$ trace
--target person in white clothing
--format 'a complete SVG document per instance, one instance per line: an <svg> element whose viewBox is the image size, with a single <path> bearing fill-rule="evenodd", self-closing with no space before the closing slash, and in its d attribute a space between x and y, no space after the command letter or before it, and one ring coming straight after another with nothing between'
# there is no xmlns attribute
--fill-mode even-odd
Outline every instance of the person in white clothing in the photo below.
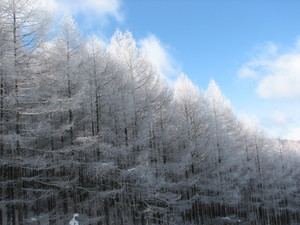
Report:
<svg viewBox="0 0 300 225"><path fill-rule="evenodd" d="M78 218L79 218L79 214L77 213L75 213L72 219L69 223L69 225L79 225Z"/></svg>

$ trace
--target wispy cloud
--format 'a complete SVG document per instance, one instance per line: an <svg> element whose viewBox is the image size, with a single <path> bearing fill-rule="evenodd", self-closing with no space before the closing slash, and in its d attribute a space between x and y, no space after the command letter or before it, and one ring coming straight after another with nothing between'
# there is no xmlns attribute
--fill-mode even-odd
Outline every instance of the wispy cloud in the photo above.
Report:
<svg viewBox="0 0 300 225"><path fill-rule="evenodd" d="M275 120L275 124L276 123L284 124L288 122L288 117L284 112L280 111L275 111L272 113L272 117L271 117L274 122Z"/></svg>
<svg viewBox="0 0 300 225"><path fill-rule="evenodd" d="M238 70L238 76L241 78L256 78L257 76L256 70L255 72L253 69L251 69L249 65L244 65L243 67Z"/></svg>
<svg viewBox="0 0 300 225"><path fill-rule="evenodd" d="M269 116L264 118L262 121L262 125L264 130L269 134L274 137L278 137L286 139L296 140L300 140L300 123L299 110L292 111L292 112L282 109L282 111L278 110L271 112Z"/></svg>
<svg viewBox="0 0 300 225"><path fill-rule="evenodd" d="M287 135L287 138L293 140L300 140L300 127L296 127L291 129L290 129Z"/></svg>
<svg viewBox="0 0 300 225"><path fill-rule="evenodd" d="M179 75L180 71L174 60L168 51L168 47L159 40L155 35L151 34L149 36L139 41L142 51L153 65L155 66L159 73L171 79L178 75Z"/></svg>
<svg viewBox="0 0 300 225"><path fill-rule="evenodd" d="M238 76L241 78L254 78L258 80L256 91L259 97L266 99L296 99L300 98L300 41L298 41L294 48L289 50L282 53L278 53L278 47L274 44L269 44L255 57L250 61L244 64L238 72Z"/></svg>
<svg viewBox="0 0 300 225"><path fill-rule="evenodd" d="M58 2L60 1L56 0L58 1L54 0L36 0L37 5L41 6L40 7L49 11L52 12L58 11L59 5L58 7Z"/></svg>
<svg viewBox="0 0 300 225"><path fill-rule="evenodd" d="M283 98L287 99L300 98L300 52L298 53L290 53L279 56L276 60L272 61L267 65L266 64L266 69L268 74L261 79L256 90L259 95L263 98Z"/></svg>
<svg viewBox="0 0 300 225"><path fill-rule="evenodd" d="M256 116L247 114L245 113L240 113L242 114L238 114L239 120L242 121L242 125L245 130L248 131L254 131L259 129L260 125L259 119Z"/></svg>
<svg viewBox="0 0 300 225"><path fill-rule="evenodd" d="M292 48L284 49L273 43L268 43L261 47L256 49L251 59L243 65L241 67L238 71L239 78L248 81L254 82L256 86L253 90L260 99L256 101L264 101L266 107L257 114L260 121L261 127L271 136L283 138L300 140L300 106L298 103L300 99L300 38Z"/></svg>
<svg viewBox="0 0 300 225"><path fill-rule="evenodd" d="M97 21L100 25L104 25L108 22L109 18L113 18L119 22L122 22L124 18L121 8L122 4L122 0L38 0L44 5L46 5L49 9L54 11L58 16L66 12L72 15L77 15L79 14L84 15L85 19L92 21ZM93 20L90 19L92 16Z"/></svg>

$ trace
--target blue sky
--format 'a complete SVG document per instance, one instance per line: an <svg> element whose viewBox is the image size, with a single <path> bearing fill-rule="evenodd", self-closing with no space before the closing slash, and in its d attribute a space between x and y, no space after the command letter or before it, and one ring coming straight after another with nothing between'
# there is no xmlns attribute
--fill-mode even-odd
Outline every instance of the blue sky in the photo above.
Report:
<svg viewBox="0 0 300 225"><path fill-rule="evenodd" d="M148 52L150 57L162 73L173 79L183 71L200 89L205 89L211 79L215 79L225 95L231 102L233 107L237 114L245 113L257 119L263 129L277 137L285 138L300 139L300 1L293 0L192 0L53 0L47 0L49 7L55 8L58 17L66 10L70 12L86 35L94 33L107 43L117 28L131 31L139 44Z"/></svg>

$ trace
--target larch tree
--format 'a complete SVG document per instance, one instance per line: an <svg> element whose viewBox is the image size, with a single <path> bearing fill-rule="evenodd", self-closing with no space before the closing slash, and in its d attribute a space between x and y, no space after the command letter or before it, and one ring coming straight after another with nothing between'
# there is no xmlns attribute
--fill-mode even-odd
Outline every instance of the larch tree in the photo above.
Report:
<svg viewBox="0 0 300 225"><path fill-rule="evenodd" d="M57 36L53 43L52 55L53 77L56 81L56 93L59 99L62 109L67 110L67 117L63 118L67 120L69 124L65 124L69 134L69 137L64 137L62 136L61 142L64 142L63 138L66 138L71 145L74 145L75 135L74 128L75 114L74 110L80 107L77 100L81 93L81 90L85 85L79 82L85 81L80 77L83 67L82 65L83 61L82 57L83 55L83 47L84 45L81 32L78 27L76 23L71 16L66 15L62 20L60 24L59 31Z"/></svg>
<svg viewBox="0 0 300 225"><path fill-rule="evenodd" d="M4 0L2 3L1 12L3 20L3 31L7 32L5 40L6 44L5 53L7 73L11 76L5 76L10 79L8 86L13 90L7 90L7 93L14 98L9 100L14 102L13 109L15 116L15 124L16 144L14 151L20 152L22 148L20 138L22 131L21 120L22 108L24 104L22 96L23 96L22 91L28 89L32 84L28 65L32 62L32 57L34 52L44 40L44 35L49 22L48 12L40 8L32 0Z"/></svg>
<svg viewBox="0 0 300 225"><path fill-rule="evenodd" d="M182 142L178 144L179 150L185 152L183 157L188 157L190 162L190 167L188 170L187 177L189 173L195 174L200 172L199 169L205 166L201 163L204 163L208 153L205 150L207 139L207 132L208 124L204 122L206 119L206 115L208 108L208 106L204 100L203 95L193 83L188 79L186 75L182 74L177 80L174 85L174 103L177 107L176 106L178 136L178 140L182 140ZM199 168L195 169L196 164Z"/></svg>
<svg viewBox="0 0 300 225"><path fill-rule="evenodd" d="M299 206L300 196L299 142L269 139L259 129L246 126L245 121L237 119L229 102L224 96L215 81L211 81L206 92L201 91L182 73L172 87L151 63L130 32L117 30L108 45L103 45L95 35L85 41L76 23L69 15L60 22L57 36L47 42L43 39L49 17L30 0L1 0L0 5L0 195L0 223L5 225L24 224L66 224L73 213L80 213L86 224L100 225L117 224L204 224L241 223L282 225L300 222Z"/></svg>
<svg viewBox="0 0 300 225"><path fill-rule="evenodd" d="M1 38L1 120L2 126L6 132L1 134L1 145L3 156L3 160L1 160L1 165L7 168L11 172L6 175L8 179L13 181L5 186L7 194L5 198L9 202L6 207L6 217L4 220L8 223L22 223L24 218L24 203L26 200L23 195L23 191L22 187L26 186L22 178L26 177L32 170L22 170L23 166L29 162L28 158L33 152L28 143L31 143L30 130L34 121L26 114L27 109L35 107L36 102L32 101L31 91L34 86L33 78L34 74L32 67L34 67L34 54L44 40L45 34L50 20L47 12L36 5L34 1L28 0L5 0L0 2ZM13 160L19 157L22 160Z"/></svg>

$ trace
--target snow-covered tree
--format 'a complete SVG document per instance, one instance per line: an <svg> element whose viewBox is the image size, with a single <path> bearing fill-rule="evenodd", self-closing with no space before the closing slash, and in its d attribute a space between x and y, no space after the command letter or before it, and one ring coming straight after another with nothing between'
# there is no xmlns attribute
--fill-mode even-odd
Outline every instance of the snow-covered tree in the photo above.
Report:
<svg viewBox="0 0 300 225"><path fill-rule="evenodd" d="M229 102L222 93L215 81L209 83L207 91L200 91L185 74L180 75L172 87L162 76L140 48L130 32L116 31L108 45L104 44L94 35L85 40L73 18L67 16L62 19L56 36L47 42L43 39L49 17L31 0L2 0L0 4L0 154L0 223L5 225L24 224L67 224L74 213L80 213L80 219L88 224L201 224L240 223L241 218L245 224L290 224L299 222L300 214L298 207L300 196L299 143L268 138L261 132L258 126L249 126L246 120L237 118Z"/></svg>

